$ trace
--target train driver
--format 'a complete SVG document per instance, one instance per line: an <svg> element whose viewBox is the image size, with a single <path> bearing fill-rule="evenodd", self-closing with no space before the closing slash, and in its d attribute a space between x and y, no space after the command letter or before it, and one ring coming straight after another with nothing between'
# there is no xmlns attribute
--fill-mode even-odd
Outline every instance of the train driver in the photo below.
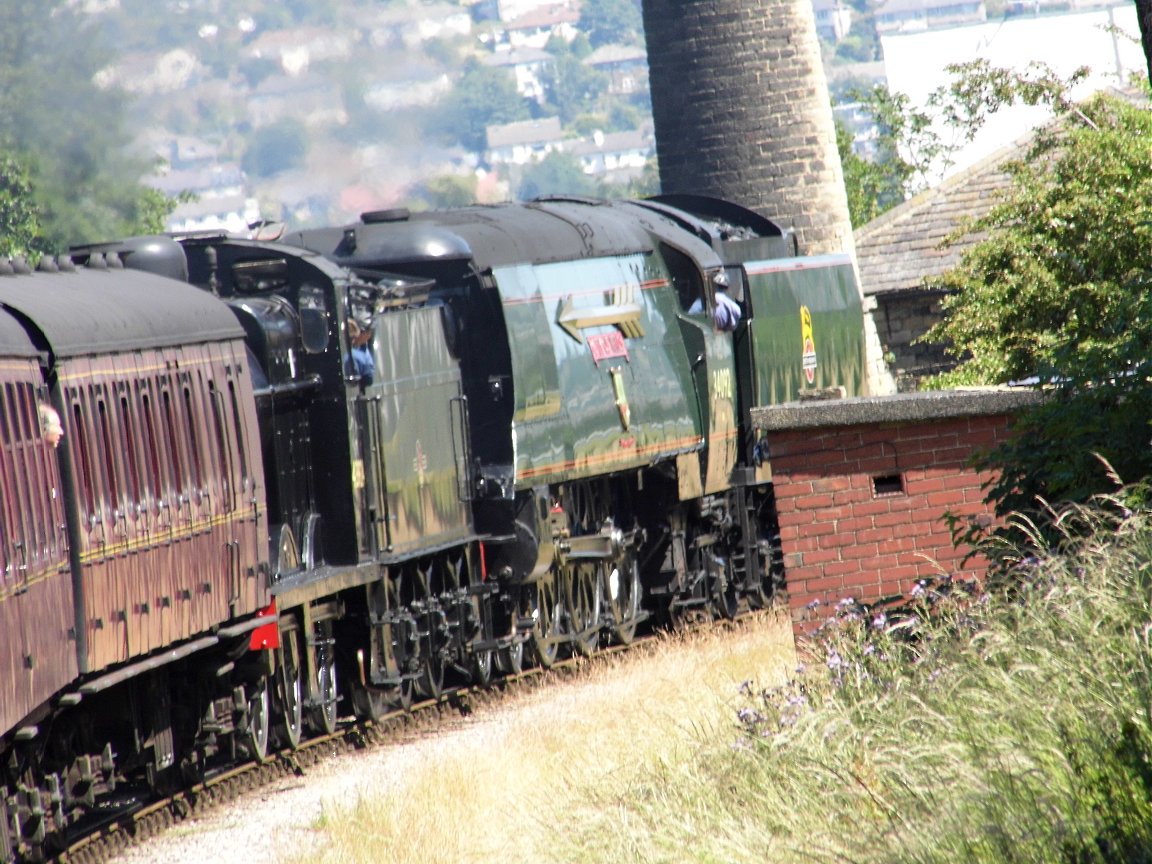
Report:
<svg viewBox="0 0 1152 864"><path fill-rule="evenodd" d="M353 317L349 317L346 322L350 347L349 356L347 360L347 374L350 378L357 379L365 385L370 385L373 381L375 365L369 344L372 337L372 331L368 320L362 319L363 323L359 322Z"/></svg>
<svg viewBox="0 0 1152 864"><path fill-rule="evenodd" d="M723 270L719 270L713 277L714 299L714 306L712 312L713 324L718 331L733 332L741 319L742 312L739 304L728 295L727 291L729 284L727 275ZM700 314L703 310L703 299L698 297L688 311L692 314Z"/></svg>

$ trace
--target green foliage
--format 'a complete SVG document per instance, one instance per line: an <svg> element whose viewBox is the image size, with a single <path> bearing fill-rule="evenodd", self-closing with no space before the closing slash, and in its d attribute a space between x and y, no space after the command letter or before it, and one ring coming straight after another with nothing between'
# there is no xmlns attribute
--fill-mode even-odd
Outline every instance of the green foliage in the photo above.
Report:
<svg viewBox="0 0 1152 864"><path fill-rule="evenodd" d="M1003 199L966 230L987 232L986 239L967 253L959 266L933 284L953 293L943 303L947 316L923 338L951 343L961 365L938 381L940 385L1000 383L1034 377L1052 391L1051 402L1020 421L1017 439L990 456L989 464L1000 465L1005 475L993 490L1003 509L1026 507L1035 495L1054 501L1080 500L1113 484L1097 453L1124 479L1139 479L1152 473L1152 460L1147 443L1152 411L1152 183L1152 162L1147 158L1152 119L1146 109L1102 93L1068 114L1057 134L1042 135L1024 160L1011 167L1015 183Z"/></svg>
<svg viewBox="0 0 1152 864"><path fill-rule="evenodd" d="M138 183L147 166L127 156L128 136L125 127L127 105L122 92L100 88L93 83L97 72L113 59L94 16L83 15L61 0L10 0L6 7L5 26L0 29L0 138L5 152L20 163L24 180L19 189L30 199L20 206L36 214L36 239L20 241L41 251L61 251L71 244L139 230L138 217L158 201ZM14 188L5 190L11 203Z"/></svg>
<svg viewBox="0 0 1152 864"><path fill-rule="evenodd" d="M506 70L485 66L472 58L465 65L463 73L451 91L441 102L427 126L429 131L449 143L453 143L475 152L482 152L487 146L486 127L529 119L529 110L524 100L517 91L513 78Z"/></svg>
<svg viewBox="0 0 1152 864"><path fill-rule="evenodd" d="M912 171L912 167L893 154L883 160L868 160L857 155L853 150L851 133L840 123L836 123L837 145L844 173L844 179L852 225L858 227L870 221L892 207L902 202L905 197L905 186Z"/></svg>
<svg viewBox="0 0 1152 864"><path fill-rule="evenodd" d="M555 55L553 62L541 73L541 81L544 88L547 105L558 114L563 124L567 125L589 105L594 103L607 87L607 78L603 73L585 65L570 52Z"/></svg>
<svg viewBox="0 0 1152 864"><path fill-rule="evenodd" d="M911 605L897 612L843 604L805 645L806 662L787 686L769 689L746 684L734 719L742 733L724 735L732 720L701 732L699 749L691 758L638 769L625 792L605 797L581 826L582 860L793 861L866 864L1132 864L1148 861L1152 840L1152 649L1147 628L1152 615L1152 528L1147 517L1109 502L1098 510L1066 510L1058 521L1069 529L1056 544L1018 547L1012 590L967 594L954 585L918 585Z"/></svg>
<svg viewBox="0 0 1152 864"><path fill-rule="evenodd" d="M40 232L37 210L33 200L31 183L26 169L15 156L0 152L0 226L4 227L0 235L0 258L21 255L25 256L36 249L36 243Z"/></svg>
<svg viewBox="0 0 1152 864"><path fill-rule="evenodd" d="M840 95L841 100L855 103L872 118L876 130L875 151L868 160L879 170L853 164L850 182L858 184L861 215L874 211L876 215L903 199L895 194L901 186L905 197L918 193L939 180L951 165L955 153L972 141L991 113L1011 104L1047 105L1062 113L1075 110L1066 97L1069 88L1085 76L1087 69L1079 69L1065 81L1043 64L1031 63L1023 73L993 67L985 59L946 67L953 79L930 93L923 106L914 106L907 95L890 91L882 84L863 91L849 85ZM837 139L843 159L845 152L842 141Z"/></svg>
<svg viewBox="0 0 1152 864"><path fill-rule="evenodd" d="M286 118L256 130L241 161L243 170L256 177L270 177L283 171L302 167L307 156L308 144L307 131L301 122L292 118Z"/></svg>
<svg viewBox="0 0 1152 864"><path fill-rule="evenodd" d="M593 48L608 44L635 44L643 41L643 26L640 3L636 0L585 0L581 5L581 12L578 27L587 37Z"/></svg>
<svg viewBox="0 0 1152 864"><path fill-rule="evenodd" d="M434 209L460 207L475 203L477 195L477 179L473 174L467 175L441 175L425 181L416 191L417 197L425 204Z"/></svg>
<svg viewBox="0 0 1152 864"><path fill-rule="evenodd" d="M578 159L570 154L555 152L549 154L539 161L524 167L516 194L517 200L530 200L544 195L563 194L595 196L599 193L597 182L584 173Z"/></svg>

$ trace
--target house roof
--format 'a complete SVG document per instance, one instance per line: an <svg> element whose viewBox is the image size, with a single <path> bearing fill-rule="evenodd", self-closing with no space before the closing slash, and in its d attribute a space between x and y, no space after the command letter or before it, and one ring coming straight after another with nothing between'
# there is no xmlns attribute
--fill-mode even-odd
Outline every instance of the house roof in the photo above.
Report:
<svg viewBox="0 0 1152 864"><path fill-rule="evenodd" d="M855 231L854 235L861 285L865 296L922 289L925 278L940 275L956 265L965 251L975 245L984 235L974 234L962 238L946 248L941 247L941 242L966 221L986 214L1010 184L1010 177L1003 167L1006 162L1022 157L1033 138L1030 133L981 161L895 207Z"/></svg>
<svg viewBox="0 0 1152 864"><path fill-rule="evenodd" d="M632 45L608 44L600 47L595 50L582 61L584 65L593 66L621 63L647 63L647 51L643 47Z"/></svg>
<svg viewBox="0 0 1152 864"><path fill-rule="evenodd" d="M611 153L615 154L633 151L650 149L653 145L653 139L650 131L636 129L605 133L596 133L591 138L583 139L572 143L566 147L566 151L578 157L588 156L597 153Z"/></svg>
<svg viewBox="0 0 1152 864"><path fill-rule="evenodd" d="M580 17L580 9L578 5L565 2L561 2L535 8L505 23L505 28L510 31L541 29L553 27L563 24L576 24Z"/></svg>
<svg viewBox="0 0 1152 864"><path fill-rule="evenodd" d="M530 48L517 48L515 49L497 51L482 58L481 63L486 66L499 67L546 63L555 60L552 54L542 49Z"/></svg>
<svg viewBox="0 0 1152 864"><path fill-rule="evenodd" d="M520 121L501 125L487 126L488 147L495 148L538 143L543 143L560 140L564 135L559 117L549 117L536 120Z"/></svg>

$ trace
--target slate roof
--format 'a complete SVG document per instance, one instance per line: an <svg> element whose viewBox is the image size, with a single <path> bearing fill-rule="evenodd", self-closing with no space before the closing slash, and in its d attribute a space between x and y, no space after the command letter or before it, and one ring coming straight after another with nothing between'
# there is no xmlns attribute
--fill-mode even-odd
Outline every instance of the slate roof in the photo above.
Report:
<svg viewBox="0 0 1152 864"><path fill-rule="evenodd" d="M489 148L493 149L521 145L550 143L561 140L564 134L559 117L547 117L542 119L521 121L486 127Z"/></svg>
<svg viewBox="0 0 1152 864"><path fill-rule="evenodd" d="M970 167L888 211L855 231L855 243L862 290L867 296L922 290L925 277L940 275L958 263L962 253L981 239L981 235L971 235L946 248L941 248L940 243L967 219L978 217L987 212L1010 183L1009 175L1001 167L1005 162L1022 157L1033 138L1029 134Z"/></svg>

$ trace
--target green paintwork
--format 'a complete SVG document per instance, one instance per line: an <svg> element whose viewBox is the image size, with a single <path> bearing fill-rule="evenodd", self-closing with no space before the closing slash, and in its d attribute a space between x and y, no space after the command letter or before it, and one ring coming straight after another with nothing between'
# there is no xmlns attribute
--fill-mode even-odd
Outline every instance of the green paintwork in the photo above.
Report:
<svg viewBox="0 0 1152 864"><path fill-rule="evenodd" d="M862 305L851 260L847 256L831 255L745 263L752 313L741 350L751 380L752 405L767 405L796 400L801 390L844 387L847 396L866 395L865 350ZM806 306L811 313L816 365L811 383L805 375L801 306Z"/></svg>
<svg viewBox="0 0 1152 864"><path fill-rule="evenodd" d="M691 378L690 364L677 322L677 300L661 257L639 254L536 265L523 265L495 269L511 345L515 405L513 428L517 487L523 488L639 467L673 455L702 447L702 427ZM628 355L594 359L592 341L618 339ZM628 429L622 420L611 370L615 369L627 404ZM619 318L620 324L602 323L606 318Z"/></svg>
<svg viewBox="0 0 1152 864"><path fill-rule="evenodd" d="M385 527L379 545L394 554L450 542L469 535L469 511L461 496L465 489L460 402L462 389L459 369L447 347L438 306L390 312L375 318L374 348L377 384L368 388L367 394L378 418L377 451L373 466L378 511L385 513Z"/></svg>

